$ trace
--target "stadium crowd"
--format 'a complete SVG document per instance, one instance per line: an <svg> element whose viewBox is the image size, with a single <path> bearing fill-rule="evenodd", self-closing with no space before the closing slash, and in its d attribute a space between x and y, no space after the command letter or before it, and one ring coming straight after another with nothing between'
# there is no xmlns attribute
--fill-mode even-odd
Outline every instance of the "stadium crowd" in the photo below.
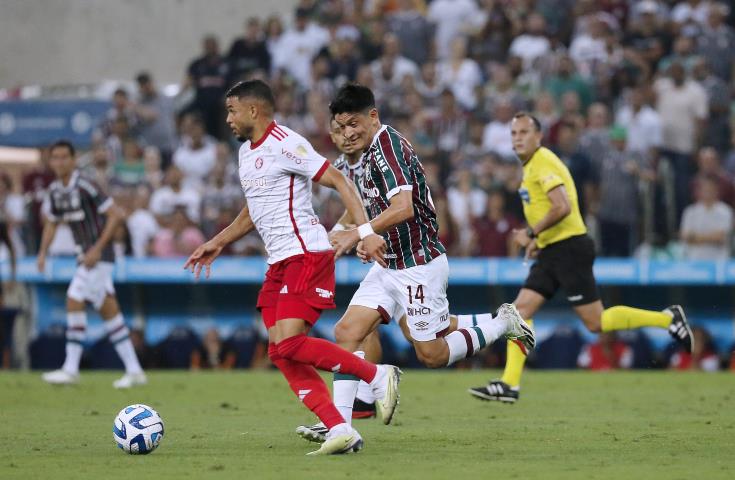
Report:
<svg viewBox="0 0 735 480"><path fill-rule="evenodd" d="M382 120L406 135L423 161L439 219L442 240L452 256L515 256L520 252L510 241L511 230L523 224L523 211L517 192L522 171L511 145L510 122L515 111L530 110L542 123L546 142L569 167L578 189L582 212L601 255L709 259L729 258L732 240L735 196L735 15L725 3L701 0L300 0L292 18L246 18L241 38L204 37L201 51L187 67L178 97L166 97L148 72L138 73L134 90L118 89L89 149L78 160L87 175L110 192L128 215L115 240L116 255L181 257L228 224L243 205L237 170L237 143L224 124L223 93L235 81L254 78L268 80L277 95L276 120L303 134L328 158L338 157L329 135L329 100L343 82L355 81L374 89ZM42 166L24 177L20 196L7 176L0 174L0 216L8 225L21 253L34 254L39 246L44 193L52 178L42 151ZM604 335L597 343L577 347L569 362L591 370L633 366L635 343ZM231 368L236 363L231 339L224 343L211 332L202 343L194 339L179 366ZM715 369L711 344L704 340L694 359L673 351L661 364L673 368ZM343 209L335 194L315 186L315 206L326 228L332 228ZM263 245L254 234L233 245L229 255L263 255ZM54 254L75 253L71 233L61 227L50 251ZM139 352L147 366L167 366L159 347L155 354ZM248 349L242 367L263 355ZM484 357L493 366L501 363L502 352Z"/></svg>
<svg viewBox="0 0 735 480"><path fill-rule="evenodd" d="M333 159L337 156L328 134L330 97L338 86L351 80L370 86L376 93L382 120L405 134L419 153L430 181L445 244L453 256L507 256L519 253L509 242L510 232L524 218L517 190L522 172L510 142L510 120L517 109L531 110L542 122L546 142L569 167L579 190L582 211L602 256L659 255L699 259L727 258L730 251L735 183L735 129L733 125L735 46L734 16L727 5L708 0L665 1L593 0L300 0L292 22L277 16L246 19L243 34L224 49L215 35L204 37L200 54L188 65L179 98L164 97L149 73L136 75L137 91L116 90L111 107L95 135L92 148L79 159L88 175L111 192L128 214L127 228L117 236L119 254L165 257L188 255L197 244L223 227L241 206L236 157L237 145L225 125L222 98L227 87L240 79L265 78L276 91L278 121L306 135L319 151ZM11 224L20 227L27 254L36 250L41 222L40 202L51 175L45 168L28 174L23 183L24 199L12 198L7 179L0 183L5 215ZM333 225L343 209L330 192L315 190L318 212L327 229ZM262 243L247 237L228 253L239 255L262 254ZM53 250L58 254L71 247L70 236L61 233Z"/></svg>

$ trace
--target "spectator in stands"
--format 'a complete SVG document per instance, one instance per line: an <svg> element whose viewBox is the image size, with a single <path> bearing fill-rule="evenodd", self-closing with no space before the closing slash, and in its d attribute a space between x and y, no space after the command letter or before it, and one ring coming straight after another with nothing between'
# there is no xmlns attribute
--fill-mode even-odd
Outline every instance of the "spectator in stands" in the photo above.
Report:
<svg viewBox="0 0 735 480"><path fill-rule="evenodd" d="M420 76L416 82L416 89L420 96L424 106L427 108L433 108L438 107L440 95L445 89L445 87L439 80L437 73L436 63L429 61L421 66Z"/></svg>
<svg viewBox="0 0 735 480"><path fill-rule="evenodd" d="M511 234L514 229L522 227L522 222L505 211L505 199L504 192L498 188L489 191L485 214L477 217L472 221L473 236L471 252L472 256L493 257L501 257L516 256L518 252L517 244L513 242Z"/></svg>
<svg viewBox="0 0 735 480"><path fill-rule="evenodd" d="M388 32L383 39L381 56L370 64L372 75L378 90L391 94L397 90L406 76L417 77L419 71L417 65L411 60L401 55L400 42L398 37L394 34Z"/></svg>
<svg viewBox="0 0 735 480"><path fill-rule="evenodd" d="M690 191L693 199L698 198L699 179L704 178L710 178L717 182L718 189L718 199L729 206L735 205L735 186L733 183L733 176L723 168L720 162L720 157L717 151L711 147L705 147L700 149L697 155L697 165L698 169L694 178L690 186Z"/></svg>
<svg viewBox="0 0 735 480"><path fill-rule="evenodd" d="M328 31L310 20L308 9L296 8L294 26L283 33L274 46L272 54L273 67L284 71L289 74L302 89L308 89L310 85L310 68L313 57L329 42L330 38Z"/></svg>
<svg viewBox="0 0 735 480"><path fill-rule="evenodd" d="M337 86L349 81L354 81L360 66L360 60L358 56L357 40L359 39L359 32L355 35L354 30L338 28L334 40L329 46L329 71L328 76Z"/></svg>
<svg viewBox="0 0 735 480"><path fill-rule="evenodd" d="M607 27L600 16L594 16L588 23L586 31L582 32L574 37L570 45L569 54L583 78L592 78L597 71L603 67L608 60L608 55L606 39L607 33ZM584 107L588 107L588 102Z"/></svg>
<svg viewBox="0 0 735 480"><path fill-rule="evenodd" d="M669 368L673 370L697 370L707 372L714 372L719 370L720 366L720 360L709 332L705 329L701 327L692 327L694 340L692 353L687 352L679 349L673 354L669 360Z"/></svg>
<svg viewBox="0 0 735 480"><path fill-rule="evenodd" d="M725 162L725 168L727 172L731 175L735 177L735 121L730 125L729 142L729 150L726 157Z"/></svg>
<svg viewBox="0 0 735 480"><path fill-rule="evenodd" d="M228 164L223 161L218 161L208 178L204 189L204 193L202 199L202 215L201 224L205 232L208 236L212 236L218 232L217 228L223 211L232 212L236 215L241 209L243 204L241 188L237 180L237 176L228 171ZM228 148L226 144L222 144L217 148Z"/></svg>
<svg viewBox="0 0 735 480"><path fill-rule="evenodd" d="M150 210L156 217L159 224L164 225L168 224L167 217L173 214L174 210L177 205L186 205L187 217L197 224L200 220L200 214L201 196L199 192L193 189L183 186L183 175L180 169L173 164L167 170L164 179L164 185L158 189L154 191L150 201Z"/></svg>
<svg viewBox="0 0 735 480"><path fill-rule="evenodd" d="M139 145L133 139L129 138L123 141L123 158L114 163L112 171L112 180L116 185L129 186L134 186L143 182L146 176L145 167L142 158L142 151Z"/></svg>
<svg viewBox="0 0 735 480"><path fill-rule="evenodd" d="M150 187L146 185L140 185L135 189L131 204L131 209L127 211L126 223L130 236L130 240L132 255L137 258L141 258L149 256L152 250L152 243L153 239L160 229L159 225L155 217L149 208L151 193Z"/></svg>
<svg viewBox="0 0 735 480"><path fill-rule="evenodd" d="M489 152L483 144L483 138L485 123L481 118L475 117L470 117L467 129L467 140L460 145L458 151L458 156L463 161L461 164L453 163L453 167L462 167L472 169L479 163L482 157L486 156Z"/></svg>
<svg viewBox="0 0 735 480"><path fill-rule="evenodd" d="M675 39L673 46L673 50L671 54L664 57L658 64L658 71L662 73L666 73L671 65L676 62L684 66L686 72L690 74L695 63L700 57L697 56L695 50L695 40L691 36L682 34Z"/></svg>
<svg viewBox="0 0 735 480"><path fill-rule="evenodd" d="M229 73L228 62L221 56L217 37L208 34L202 41L203 55L190 63L187 71L188 75L184 85L191 86L195 89L195 100L189 109L200 113L209 134L218 139L223 138L224 112L222 98L226 90Z"/></svg>
<svg viewBox="0 0 735 480"><path fill-rule="evenodd" d="M599 204L593 208L596 212L600 233L601 243L599 247L602 256L629 257L633 251L638 236L637 231L639 207L638 180L652 181L655 176L645 158L639 152L626 152L626 130L620 126L616 126L608 131L610 147L605 149L600 162L600 181Z"/></svg>
<svg viewBox="0 0 735 480"><path fill-rule="evenodd" d="M524 110L528 108L528 101L515 85L514 80L509 68L505 65L500 64L492 67L490 71L492 81L485 84L483 95L484 95L484 110L488 112L494 111L496 104L500 102L510 103L513 107L514 111Z"/></svg>
<svg viewBox="0 0 735 480"><path fill-rule="evenodd" d="M264 29L265 43L271 59L271 70L269 74L273 72L273 58L276 52L277 45L282 36L283 36L284 30L283 24L281 18L277 15L271 15L266 20Z"/></svg>
<svg viewBox="0 0 735 480"><path fill-rule="evenodd" d="M437 71L440 83L451 89L460 105L466 110L473 110L477 104L477 91L483 80L480 68L476 62L472 59L467 57L467 40L463 37L458 37L452 43L450 55L448 59L438 64Z"/></svg>
<svg viewBox="0 0 735 480"><path fill-rule="evenodd" d="M192 352L191 365L191 370L210 369L232 369L235 365L237 359L236 354L222 341L218 332L215 328L211 328L206 333L200 347L196 349Z"/></svg>
<svg viewBox="0 0 735 480"><path fill-rule="evenodd" d="M136 76L139 93L138 105L136 107L136 111L140 124L140 135L146 144L157 148L162 158L164 168L170 163L172 154L176 144L176 130L174 122L174 107L173 100L159 92L150 74L145 71Z"/></svg>
<svg viewBox="0 0 735 480"><path fill-rule="evenodd" d="M512 38L512 24L510 18L506 12L507 6L494 0L485 0L484 2L480 2L486 16L482 25L479 29L472 37L470 43L470 51L472 58L482 64L489 62L505 63Z"/></svg>
<svg viewBox="0 0 735 480"><path fill-rule="evenodd" d="M117 119L125 119L128 127L131 132L135 130L138 125L138 118L135 106L131 100L127 91L123 88L119 88L114 91L112 99L112 105L105 115L105 123L103 127L103 134L108 135L112 133L113 125Z"/></svg>
<svg viewBox="0 0 735 480"><path fill-rule="evenodd" d="M434 0L429 5L427 16L428 20L435 25L436 30L434 41L437 58L442 60L450 56L450 44L456 37L480 27L485 19L474 0Z"/></svg>
<svg viewBox="0 0 735 480"><path fill-rule="evenodd" d="M569 170L576 186L580 211L583 217L587 214L587 207L595 197L599 182L598 173L589 157L579 148L579 135L580 129L577 123L562 120L557 131L557 141L553 148L558 157L562 160Z"/></svg>
<svg viewBox="0 0 735 480"><path fill-rule="evenodd" d="M162 185L163 179L163 168L161 156L159 150L154 146L148 146L143 149L143 160L145 175L145 181L150 188L157 189Z"/></svg>
<svg viewBox="0 0 735 480"><path fill-rule="evenodd" d="M138 141L131 133L127 118L120 116L111 121L110 133L106 138L105 142L109 153L109 159L112 165L119 161L122 161L124 157L123 146L126 141L129 140Z"/></svg>
<svg viewBox="0 0 735 480"><path fill-rule="evenodd" d="M580 368L596 371L606 371L618 369L630 369L633 364L633 350L623 342L617 339L616 331L600 333L596 342L585 345L579 355L577 363Z"/></svg>
<svg viewBox="0 0 735 480"><path fill-rule="evenodd" d="M203 122L200 118L194 117L189 127L188 133L189 137L176 150L173 155L173 164L179 168L184 176L183 181L183 186L189 188L201 191L205 179L211 171L215 164L217 155L215 142L207 141L205 134L205 126Z"/></svg>
<svg viewBox="0 0 735 480"><path fill-rule="evenodd" d="M607 106L602 103L594 103L589 108L587 112L587 122L586 127L582 132L579 141L579 147L581 151L585 153L592 162L595 168L599 168L601 162L603 157L610 148L610 136L609 113Z"/></svg>
<svg viewBox="0 0 735 480"><path fill-rule="evenodd" d="M561 99L564 94L569 91L576 92L580 100L582 108L586 110L592 101L592 90L588 80L576 72L576 67L571 57L564 55L559 60L557 69L555 74L553 75L545 82L544 89L548 91L556 98Z"/></svg>
<svg viewBox="0 0 735 480"><path fill-rule="evenodd" d="M49 154L48 149L44 148L39 150L39 165L35 168L31 170L22 177L22 190L27 208L27 215L24 236L26 240L26 248L29 254L36 254L40 245L42 226L41 208L45 195L46 189L55 178L48 165Z"/></svg>
<svg viewBox="0 0 735 480"><path fill-rule="evenodd" d="M728 83L734 78L733 73L735 62L733 55L735 48L735 29L725 23L727 18L730 14L730 7L723 3L713 3L709 10L706 23L703 24L703 32L697 38L699 54L703 56L714 73Z"/></svg>
<svg viewBox="0 0 735 480"><path fill-rule="evenodd" d="M511 43L509 53L522 59L524 70L529 70L533 68L537 59L546 55L551 52L551 44L546 34L546 22L544 17L536 12L532 12L527 18L525 24L525 32L514 39Z"/></svg>
<svg viewBox="0 0 735 480"><path fill-rule="evenodd" d="M486 125L483 135L483 145L486 150L494 152L505 158L514 158L514 153L511 136L511 124L514 114L513 105L508 102L498 102L493 113L493 120Z"/></svg>
<svg viewBox="0 0 735 480"><path fill-rule="evenodd" d="M688 189L691 176L691 160L703 135L706 120L708 113L708 103L706 93L699 82L687 78L683 67L680 63L674 62L669 69L669 77L664 77L657 80L653 86L657 97L656 108L662 120L663 142L664 155L673 163L675 177L676 209L679 214L686 204L688 197Z"/></svg>
<svg viewBox="0 0 735 480"><path fill-rule="evenodd" d="M719 152L723 153L727 150L729 143L730 109L730 93L726 82L712 73L706 61L702 58L698 58L693 64L692 75L694 80L698 81L705 91L708 99L708 114L702 140L703 144L715 147Z"/></svg>
<svg viewBox="0 0 735 480"><path fill-rule="evenodd" d="M386 22L387 30L397 36L402 47L401 52L407 58L420 65L425 63L432 55L434 46L433 41L434 28L429 21L417 8L418 4L417 0L397 0L397 10L387 15Z"/></svg>
<svg viewBox="0 0 735 480"><path fill-rule="evenodd" d="M449 213L459 227L458 250L459 255L464 256L469 256L472 246L472 223L476 217L484 216L487 203L487 194L475 186L471 170L462 169L454 172L454 180L447 191L447 198Z"/></svg>
<svg viewBox="0 0 735 480"><path fill-rule="evenodd" d="M200 245L206 240L202 232L194 224L187 215L187 208L184 204L175 207L168 226L165 226L158 231L153 239L152 252L154 256L163 258L174 257L185 257L189 255Z"/></svg>
<svg viewBox="0 0 735 480"><path fill-rule="evenodd" d="M250 17L245 23L245 32L243 37L238 38L232 43L227 57L227 61L229 65L229 78L228 83L233 84L238 81L243 80L252 72L258 70L269 73L271 66L271 57L265 42L263 34L261 30L260 20L256 17Z"/></svg>
<svg viewBox="0 0 735 480"><path fill-rule="evenodd" d="M437 149L447 156L452 152L457 151L464 143L467 125L467 116L457 103L454 95L450 89L446 89L441 93L439 110L428 118L427 132L435 139Z"/></svg>
<svg viewBox="0 0 735 480"><path fill-rule="evenodd" d="M633 153L637 153L645 156L652 161L658 158L659 150L663 145L663 122L660 114L649 105L646 100L646 87L640 86L630 90L623 107L617 112L615 123L626 129L627 133L626 151Z"/></svg>
<svg viewBox="0 0 735 480"><path fill-rule="evenodd" d="M696 260L713 260L729 258L733 227L733 211L731 207L718 200L718 181L712 177L703 177L698 179L698 197L697 202L687 207L684 211L681 223L681 238L686 247L685 254L687 259Z"/></svg>

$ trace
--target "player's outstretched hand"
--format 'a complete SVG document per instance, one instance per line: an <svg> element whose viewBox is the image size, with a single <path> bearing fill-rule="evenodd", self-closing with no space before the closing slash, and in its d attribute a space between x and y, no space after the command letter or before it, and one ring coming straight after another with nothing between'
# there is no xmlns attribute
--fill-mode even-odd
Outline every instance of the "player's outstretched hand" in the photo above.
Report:
<svg viewBox="0 0 735 480"><path fill-rule="evenodd" d="M360 239L359 234L357 229L353 229L349 230L339 231L331 233L330 242L335 252L335 258L339 258L339 257L353 249Z"/></svg>
<svg viewBox="0 0 735 480"><path fill-rule="evenodd" d="M389 267L388 266L384 256L388 246L382 236L376 234L372 234L365 237L362 241L362 247L367 257L372 259L385 268Z"/></svg>
<svg viewBox="0 0 735 480"><path fill-rule="evenodd" d="M197 248L190 256L187 260L184 266L185 269L190 269L192 273L194 273L197 280L200 278L202 268L205 268L205 278L209 278L211 273L211 265L215 259L219 256L223 249L224 248L210 241L205 243Z"/></svg>

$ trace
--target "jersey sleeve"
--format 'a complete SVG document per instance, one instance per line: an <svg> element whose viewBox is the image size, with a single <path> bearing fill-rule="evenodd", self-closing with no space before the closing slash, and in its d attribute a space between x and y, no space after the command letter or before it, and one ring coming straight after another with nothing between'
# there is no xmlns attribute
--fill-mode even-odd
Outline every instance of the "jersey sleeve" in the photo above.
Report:
<svg viewBox="0 0 735 480"><path fill-rule="evenodd" d="M53 215L51 198L49 193L45 193L43 201L41 208L42 215L49 221L54 223L58 223L60 219L54 214Z"/></svg>
<svg viewBox="0 0 735 480"><path fill-rule="evenodd" d="M285 145L281 151L280 163L284 171L309 178L316 182L318 181L330 165L329 161L315 150L309 142L302 138L296 140Z"/></svg>
<svg viewBox="0 0 735 480"><path fill-rule="evenodd" d="M410 145L403 141L396 135L392 135L387 131L382 133L379 137L380 148L386 160L387 167L381 167L380 171L384 178L388 190L387 195L388 200L403 190L411 191L413 188L410 170L414 153Z"/></svg>
<svg viewBox="0 0 735 480"><path fill-rule="evenodd" d="M113 204L113 199L106 194L102 189L91 181L86 179L79 179L79 186L89 197L92 203L99 213L105 213Z"/></svg>
<svg viewBox="0 0 735 480"><path fill-rule="evenodd" d="M564 184L563 178L555 165L551 161L547 160L540 164L535 174L540 186L545 193L547 193L557 187Z"/></svg>

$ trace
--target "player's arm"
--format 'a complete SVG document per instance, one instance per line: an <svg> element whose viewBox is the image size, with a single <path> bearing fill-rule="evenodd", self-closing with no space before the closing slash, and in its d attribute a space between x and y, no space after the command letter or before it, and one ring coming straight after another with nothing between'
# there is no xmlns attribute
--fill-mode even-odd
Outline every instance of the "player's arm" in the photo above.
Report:
<svg viewBox="0 0 735 480"><path fill-rule="evenodd" d="M11 281L15 281L16 277L16 253L14 245L10 238L8 225L5 222L0 225L0 241L6 244L8 251L10 259L11 273Z"/></svg>
<svg viewBox="0 0 735 480"><path fill-rule="evenodd" d="M226 246L238 240L253 230L255 227L246 204L232 223L211 239L197 248L190 256L187 260L184 266L185 269L190 269L197 279L199 279L202 268L205 268L205 277L209 278L211 271L211 264L221 253Z"/></svg>
<svg viewBox="0 0 735 480"><path fill-rule="evenodd" d="M49 201L48 195L44 200L42 207L44 222L41 241L37 257L37 267L39 272L45 272L45 261L48 250L55 236L58 224L58 219L51 212L50 199Z"/></svg>
<svg viewBox="0 0 735 480"><path fill-rule="evenodd" d="M547 192L547 196L551 204L548 212L541 220L534 225L530 225L527 229L516 230L514 235L516 242L523 247L527 247L532 241L536 237L542 232L554 226L571 213L571 207L566 190L562 183Z"/></svg>
<svg viewBox="0 0 735 480"><path fill-rule="evenodd" d="M104 248L111 242L118 227L124 221L124 214L120 208L113 203L110 198L108 205L102 210L106 218L104 227L99 237L93 246L88 249L85 253L82 262L87 268L91 268L100 260Z"/></svg>
<svg viewBox="0 0 735 480"><path fill-rule="evenodd" d="M342 232L336 232L332 235L331 242L337 258L346 252L350 251L360 240L367 241L372 247L378 250L385 250L385 241L368 228L367 230L362 226L369 225L361 200L355 187L341 172L330 164L318 180L320 185L335 189L339 193L348 214L355 224L360 225L358 229L347 230ZM366 237L371 237L368 241Z"/></svg>

